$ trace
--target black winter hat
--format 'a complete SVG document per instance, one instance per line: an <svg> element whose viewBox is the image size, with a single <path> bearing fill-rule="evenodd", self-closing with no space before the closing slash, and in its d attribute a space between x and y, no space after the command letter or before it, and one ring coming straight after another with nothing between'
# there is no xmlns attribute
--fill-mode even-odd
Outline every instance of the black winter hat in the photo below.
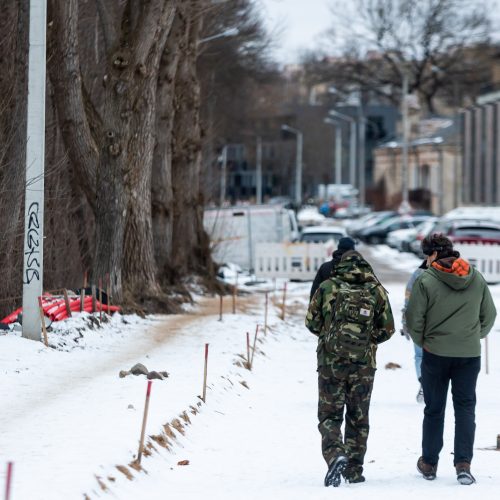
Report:
<svg viewBox="0 0 500 500"><path fill-rule="evenodd" d="M339 240L338 246L338 250L344 252L355 249L355 241L352 239L348 237L344 237Z"/></svg>

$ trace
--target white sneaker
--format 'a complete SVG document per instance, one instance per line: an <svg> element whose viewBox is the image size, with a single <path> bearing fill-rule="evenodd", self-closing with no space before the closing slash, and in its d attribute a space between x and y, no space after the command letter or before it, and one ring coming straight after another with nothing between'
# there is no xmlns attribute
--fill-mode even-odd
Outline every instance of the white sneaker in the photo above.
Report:
<svg viewBox="0 0 500 500"><path fill-rule="evenodd" d="M420 385L420 387L416 397L417 402L420 403L424 403L424 395L422 385Z"/></svg>

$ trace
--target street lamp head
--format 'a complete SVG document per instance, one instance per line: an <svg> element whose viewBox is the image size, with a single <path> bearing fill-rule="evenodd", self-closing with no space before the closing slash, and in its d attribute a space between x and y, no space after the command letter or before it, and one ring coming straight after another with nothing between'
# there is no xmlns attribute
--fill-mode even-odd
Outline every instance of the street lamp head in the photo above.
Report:
<svg viewBox="0 0 500 500"><path fill-rule="evenodd" d="M297 129L286 124L282 124L281 126L281 130L284 131L297 135L301 135L302 133L301 131Z"/></svg>
<svg viewBox="0 0 500 500"><path fill-rule="evenodd" d="M240 32L238 28L236 27L231 27L233 28L229 28L222 32L214 35L209 36L205 38L198 40L198 45L215 40L222 38L224 38L238 35Z"/></svg>
<svg viewBox="0 0 500 500"><path fill-rule="evenodd" d="M238 28L237 27L233 27L228 29L222 33L221 34L222 37L226 37L235 36L239 35L240 32Z"/></svg>

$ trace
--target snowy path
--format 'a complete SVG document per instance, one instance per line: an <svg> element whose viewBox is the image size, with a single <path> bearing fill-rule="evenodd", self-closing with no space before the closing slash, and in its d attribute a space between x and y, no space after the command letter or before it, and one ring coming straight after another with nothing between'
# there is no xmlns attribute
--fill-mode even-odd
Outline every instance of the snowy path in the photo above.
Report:
<svg viewBox="0 0 500 500"><path fill-rule="evenodd" d="M198 500L202 496L207 499L325 499L341 493L342 498L402 498L458 499L482 496L482 500L497 499L500 486L500 452L481 449L493 446L500 431L498 389L500 378L500 323L490 337L490 374L479 374L476 446L473 470L479 483L467 489L456 484L452 465L453 419L450 401L438 480L429 483L420 478L414 468L420 449L422 407L415 402L416 387L411 344L397 333L389 342L381 346L371 412L371 430L366 461L366 484L344 485L335 492L322 486L325 471L316 424L316 339L302 327L310 284L291 285L287 322L280 321L274 307L270 319L274 331L259 345L252 372L233 364L245 350L245 331L253 332L257 322L262 323L262 296L249 297L248 306L218 322L214 300L197 314L151 320L127 326L119 334L101 331L88 336L86 349L68 352L47 350L37 344L10 336L0 336L0 365L2 380L0 387L0 464L14 460L13 500L64 500L89 498ZM163 426L187 410L192 422L181 436L176 430L167 450L154 442L155 452L143 460L144 473L129 469L135 478L129 482L115 467L129 464L136 453L144 400L145 382L143 378L118 379L117 371L139 361L153 369L170 371L170 379L154 383L147 432L149 436L162 434ZM405 274L416 262L391 262L400 257L381 247L372 253L377 273L387 287L399 329ZM203 343L210 342L208 401L194 417L189 408L198 406L201 383ZM389 360L403 366L395 371L383 369ZM500 309L500 285L491 288ZM101 491L94 475L98 476L109 491ZM385 283L394 276L402 276L398 283ZM177 466L180 460L190 460L189 466ZM0 470L0 486L5 472Z"/></svg>
<svg viewBox="0 0 500 500"><path fill-rule="evenodd" d="M500 358L495 355L495 369L488 377L482 372L479 383L476 452L473 469L479 483L469 488L457 484L452 463L453 424L451 406L448 411L445 438L438 479L432 483L424 480L416 473L415 466L420 450L422 406L415 402L416 384L410 343L398 334L379 349L379 368L376 379L371 414L371 431L365 471L367 482L359 485L343 485L336 492L321 486L326 467L321 456L319 434L316 428L316 405L315 338L302 328L303 312L300 305L305 303L307 289L295 291L296 314L288 325L279 327L274 338L263 347L268 357L258 359L254 371L247 379L251 390L237 392L208 404L196 419L173 457L168 454L151 460L147 467L149 474L131 482L121 481L114 493L120 499L146 498L152 500L171 498L189 500L201 497L211 499L265 499L282 500L326 499L338 494L344 498L411 499L457 499L481 496L483 500L497 499L500 485L500 452L478 450L495 444L500 406L496 397L500 370ZM402 284L388 284L395 314L401 309L403 288ZM402 370L385 370L384 365L390 361L402 364ZM500 339L497 331L490 344L497 353L500 346ZM177 460L190 460L190 465L185 467L175 465Z"/></svg>

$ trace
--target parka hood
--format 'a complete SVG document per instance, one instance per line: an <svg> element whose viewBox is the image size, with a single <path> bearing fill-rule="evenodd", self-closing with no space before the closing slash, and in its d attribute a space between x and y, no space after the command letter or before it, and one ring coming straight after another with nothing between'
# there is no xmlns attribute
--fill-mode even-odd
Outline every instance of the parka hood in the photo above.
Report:
<svg viewBox="0 0 500 500"><path fill-rule="evenodd" d="M476 278L477 272L471 265L468 274L464 276L459 276L456 274L444 272L432 267L428 269L425 272L432 274L435 278L444 283L454 290L463 290L469 287L469 286L473 281Z"/></svg>
<svg viewBox="0 0 500 500"><path fill-rule="evenodd" d="M340 262L336 265L335 270L336 277L343 281L350 283L354 283L379 282L375 275L372 268L369 263L365 260L361 254L355 251L349 251L344 253Z"/></svg>

